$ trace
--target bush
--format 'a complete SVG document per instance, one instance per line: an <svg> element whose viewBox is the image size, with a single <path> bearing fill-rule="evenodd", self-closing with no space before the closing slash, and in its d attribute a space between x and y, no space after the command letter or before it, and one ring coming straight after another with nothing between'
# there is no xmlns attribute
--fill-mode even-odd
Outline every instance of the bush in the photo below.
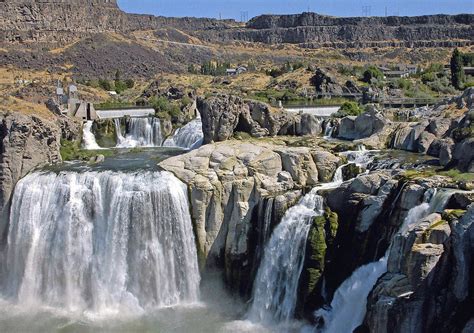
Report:
<svg viewBox="0 0 474 333"><path fill-rule="evenodd" d="M110 91L112 90L112 83L109 81L105 79L99 79L98 83L99 85L103 90Z"/></svg>
<svg viewBox="0 0 474 333"><path fill-rule="evenodd" d="M133 79L127 79L125 82L125 84L126 88L130 89L134 87L135 85L135 83Z"/></svg>
<svg viewBox="0 0 474 333"><path fill-rule="evenodd" d="M397 80L397 85L399 89L408 90L412 89L413 87L413 85L411 81L403 78L401 78Z"/></svg>
<svg viewBox="0 0 474 333"><path fill-rule="evenodd" d="M373 66L370 66L364 71L362 81L367 83L371 83L372 81L372 79L381 80L385 77L384 76L383 74L377 67Z"/></svg>
<svg viewBox="0 0 474 333"><path fill-rule="evenodd" d="M433 72L427 72L423 74L422 74L421 78L422 82L426 84L428 82L432 82L436 80L437 78L436 74Z"/></svg>
<svg viewBox="0 0 474 333"><path fill-rule="evenodd" d="M344 102L338 112L334 114L334 117L341 118L348 116L357 116L363 113L363 109L360 107L358 103L354 102Z"/></svg>
<svg viewBox="0 0 474 333"><path fill-rule="evenodd" d="M156 114L159 118L171 120L169 119L175 119L179 116L181 112L181 108L175 103L171 103L166 97L160 97L158 98L154 97L149 100L149 102L155 110Z"/></svg>

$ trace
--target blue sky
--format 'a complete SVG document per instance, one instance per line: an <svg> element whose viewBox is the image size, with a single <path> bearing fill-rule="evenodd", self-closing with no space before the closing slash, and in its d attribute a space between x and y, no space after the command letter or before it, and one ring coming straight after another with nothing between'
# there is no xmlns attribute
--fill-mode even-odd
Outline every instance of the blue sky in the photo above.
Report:
<svg viewBox="0 0 474 333"><path fill-rule="evenodd" d="M363 7L368 8L365 12L370 11L371 16L384 16L386 10L389 15L404 15L408 16L428 14L439 14L474 13L474 0L237 0L132 0L118 0L119 5L123 10L133 13L142 13L167 16L187 16L232 18L240 20L241 12L248 12L248 18L262 14L298 13L309 10L324 14L339 16L361 16L364 12Z"/></svg>

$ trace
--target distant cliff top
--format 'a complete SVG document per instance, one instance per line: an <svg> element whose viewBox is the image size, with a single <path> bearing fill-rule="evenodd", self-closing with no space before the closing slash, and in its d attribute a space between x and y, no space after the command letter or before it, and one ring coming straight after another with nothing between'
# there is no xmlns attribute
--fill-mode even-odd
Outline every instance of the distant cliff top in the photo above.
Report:
<svg viewBox="0 0 474 333"><path fill-rule="evenodd" d="M415 16L411 17L405 16L373 17L337 17L322 15L315 13L307 12L302 14L282 15L263 15L253 18L248 22L247 27L253 29L291 28L309 26L327 26L350 25L370 25L374 24L379 25L395 26L412 25L453 25L457 24L466 25L474 25L474 14L444 15L437 15Z"/></svg>
<svg viewBox="0 0 474 333"><path fill-rule="evenodd" d="M117 6L117 1L115 0L0 0L0 2L11 3L23 4L34 3L54 3L54 4L58 3L75 4L79 5L94 4L99 4L112 5Z"/></svg>

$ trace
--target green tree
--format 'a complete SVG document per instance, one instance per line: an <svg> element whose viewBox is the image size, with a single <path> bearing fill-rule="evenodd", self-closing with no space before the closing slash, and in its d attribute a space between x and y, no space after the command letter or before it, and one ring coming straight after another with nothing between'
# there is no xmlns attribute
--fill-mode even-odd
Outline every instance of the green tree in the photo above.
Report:
<svg viewBox="0 0 474 333"><path fill-rule="evenodd" d="M453 52L451 59L450 65L451 67L451 81L453 86L457 89L462 89L465 79L465 73L463 67L463 56L461 52L456 48Z"/></svg>
<svg viewBox="0 0 474 333"><path fill-rule="evenodd" d="M383 79L384 76L382 72L377 67L373 66L370 66L364 71L362 81L367 83L371 83L373 79L379 80Z"/></svg>

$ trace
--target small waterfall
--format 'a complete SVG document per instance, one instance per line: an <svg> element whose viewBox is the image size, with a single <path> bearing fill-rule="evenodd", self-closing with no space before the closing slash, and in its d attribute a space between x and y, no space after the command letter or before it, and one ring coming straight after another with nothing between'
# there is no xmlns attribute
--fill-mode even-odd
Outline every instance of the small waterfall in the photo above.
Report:
<svg viewBox="0 0 474 333"><path fill-rule="evenodd" d="M187 198L186 186L168 172L142 172L128 173L105 171L80 173L70 172L30 174L18 183L13 196L6 254L7 276L0 284L3 296L23 306L36 308L45 306L74 312L111 313L140 313L147 309L197 301L200 281L195 243Z"/></svg>
<svg viewBox="0 0 474 333"><path fill-rule="evenodd" d="M84 124L83 129L83 148L87 150L98 150L102 148L97 144L95 137L95 136L92 132L93 121L88 121Z"/></svg>
<svg viewBox="0 0 474 333"><path fill-rule="evenodd" d="M126 123L126 131L125 136L122 132L120 124L120 120L116 119L114 120L117 136L117 142L118 140L117 148L151 147L160 147L163 141L161 131L161 124L159 119L154 117L147 117L145 118L127 118Z"/></svg>
<svg viewBox="0 0 474 333"><path fill-rule="evenodd" d="M328 121L325 128L324 137L326 139L331 139L333 136L334 130L335 128L330 121Z"/></svg>
<svg viewBox="0 0 474 333"><path fill-rule="evenodd" d="M293 316L296 304L298 282L302 271L307 237L314 217L323 214L323 198L316 193L321 188L315 188L301 200L298 204L287 211L281 222L275 229L266 247L265 252L254 283L253 301L247 316L250 321L268 324L275 324L289 321Z"/></svg>
<svg viewBox="0 0 474 333"><path fill-rule="evenodd" d="M164 142L163 146L168 147L178 147L186 149L196 149L202 145L204 135L202 129L202 123L200 118L196 118L181 128L176 130L175 134Z"/></svg>
<svg viewBox="0 0 474 333"><path fill-rule="evenodd" d="M341 284L335 293L333 299L329 308L321 308L315 312L315 317L322 319L324 326L321 328L316 328L315 332L333 333L350 332L362 324L366 313L367 301L367 297L379 278L387 272L387 263L391 248L389 247L384 256L378 261L360 267L354 271L352 275ZM450 196L446 195L444 190L441 195L439 190L433 193L428 193L430 202L425 202L411 209L401 226L399 230L399 234L406 234L412 225L436 210L444 208Z"/></svg>

